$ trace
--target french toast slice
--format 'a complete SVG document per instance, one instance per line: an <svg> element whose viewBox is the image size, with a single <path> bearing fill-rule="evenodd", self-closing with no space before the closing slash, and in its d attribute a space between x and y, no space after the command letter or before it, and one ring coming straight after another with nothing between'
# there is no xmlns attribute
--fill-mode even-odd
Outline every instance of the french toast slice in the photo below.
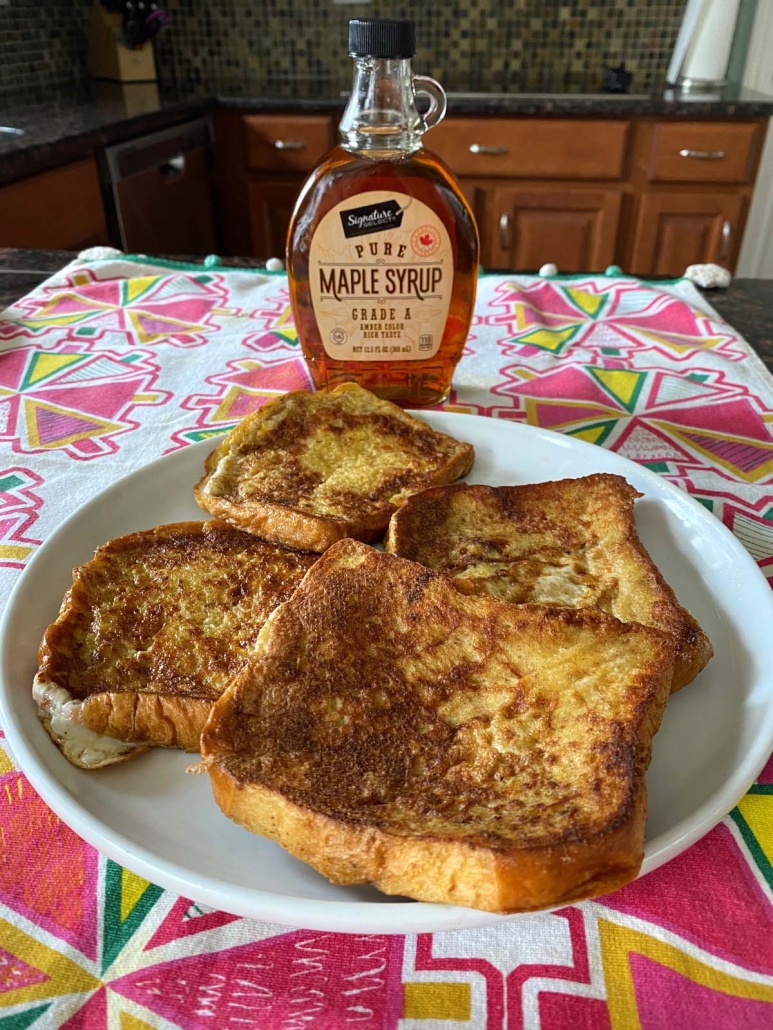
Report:
<svg viewBox="0 0 773 1030"><path fill-rule="evenodd" d="M201 749L217 803L228 817L254 832L271 838L338 884L369 883L388 893L512 914L567 903L612 891L636 876L642 859L646 810L645 772L674 669L671 638L655 629L623 623L600 611L511 605L488 597L462 595L448 579L419 565L348 540L333 545L265 624L251 658L215 705L202 734Z"/></svg>
<svg viewBox="0 0 773 1030"><path fill-rule="evenodd" d="M216 521L176 523L120 537L98 548L92 560L73 571L73 583L64 598L57 620L47 628L39 649L39 668L33 689L40 719L69 761L84 768L97 768L129 757L149 744L198 751L200 733L213 703L245 660L266 618L277 605L288 598L318 555L281 549Z"/></svg>
<svg viewBox="0 0 773 1030"><path fill-rule="evenodd" d="M339 539L350 537L368 541L382 538L392 513L410 494L433 485L449 483L470 470L474 455L472 446L435 431L419 419L355 384L344 384L330 391L286 393L246 418L229 433L206 460L206 473L195 487L195 499L204 510L244 530L286 546L321 552Z"/></svg>
<svg viewBox="0 0 773 1030"><path fill-rule="evenodd" d="M625 622L637 622L668 632L675 639L676 653L672 692L691 682L714 654L709 639L691 614L680 604L637 536L633 502L641 495L620 476L598 473L580 478L514 486L493 487L463 484L425 491L409 499L391 519L385 549L451 577L458 590L470 594L485 594L512 602L599 608Z"/></svg>

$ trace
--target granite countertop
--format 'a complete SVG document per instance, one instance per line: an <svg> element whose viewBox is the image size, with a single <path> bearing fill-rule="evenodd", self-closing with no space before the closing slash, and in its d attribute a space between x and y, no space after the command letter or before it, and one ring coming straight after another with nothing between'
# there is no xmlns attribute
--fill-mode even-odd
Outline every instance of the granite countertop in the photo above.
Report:
<svg viewBox="0 0 773 1030"><path fill-rule="evenodd" d="M108 144L158 130L195 116L212 107L215 98L194 95L168 94L149 100L147 93L137 94L135 99L130 90L125 96L112 84L105 83L98 95L82 93L65 94L45 101L8 107L0 115L0 124L22 131L20 135L0 133L0 182L7 182L44 169L76 160Z"/></svg>
<svg viewBox="0 0 773 1030"><path fill-rule="evenodd" d="M731 325L742 334L763 360L769 371L773 372L773 280L735 279L729 288L704 291L708 303ZM0 311L27 293L49 276L77 256L68 251L46 251L0 248ZM221 263L226 266L247 267L261 266L262 262L249 258L223 258Z"/></svg>
<svg viewBox="0 0 773 1030"><path fill-rule="evenodd" d="M730 84L715 93L686 95L665 87L650 94L620 94L565 91L554 87L536 92L519 91L505 92L447 92L449 116L562 116L607 117L640 115L691 118L760 117L773 115L773 97L735 84ZM346 95L339 93L333 96L305 96L297 91L283 93L276 87L270 89L258 85L254 91L233 89L217 91L216 103L226 108L252 110L273 110L336 111L342 109Z"/></svg>
<svg viewBox="0 0 773 1030"><path fill-rule="evenodd" d="M346 98L339 92L324 94L306 92L302 84L244 82L225 88L215 86L175 92L162 91L155 97L152 84L134 84L123 87L108 83L94 83L88 92L62 94L40 103L8 105L0 117L0 124L22 130L22 134L0 134L0 182L6 182L82 157L105 145L162 128L218 107L248 112L335 113L342 111ZM528 93L448 93L448 114L454 116L554 116L601 117L660 116L674 118L744 118L773 116L773 97L730 85L720 92L691 99L667 90L651 95L624 95L552 92Z"/></svg>

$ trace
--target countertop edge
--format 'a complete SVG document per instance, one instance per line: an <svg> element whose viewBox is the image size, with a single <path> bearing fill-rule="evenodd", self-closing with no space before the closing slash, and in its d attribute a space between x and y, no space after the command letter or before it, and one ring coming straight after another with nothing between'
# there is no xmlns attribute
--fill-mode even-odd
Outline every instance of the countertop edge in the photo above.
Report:
<svg viewBox="0 0 773 1030"><path fill-rule="evenodd" d="M343 109L344 99L340 97L288 98L269 96L243 96L223 92L167 103L158 110L128 116L118 113L95 125L69 130L63 125L60 134L47 139L25 141L24 137L0 144L0 184L5 184L88 156L96 150L131 137L171 126L192 117L221 110L248 113L278 113L335 114ZM752 119L773 115L773 99L767 100L666 99L661 97L601 99L597 96L570 94L565 96L505 95L493 94L489 96L449 96L447 114L451 117L575 117L607 119L634 117L655 117L703 119ZM13 111L8 111L2 118L13 125Z"/></svg>
<svg viewBox="0 0 773 1030"><path fill-rule="evenodd" d="M618 116L658 116L680 118L753 118L773 116L773 100L740 100L734 101L705 98L691 100L650 97L609 96L602 99L597 95L568 94L564 96L520 94L463 97L450 94L448 98L447 116L513 115L528 116L557 115L578 115L604 118ZM300 98L258 97L218 94L213 98L217 106L232 110L275 111L333 112L343 110L344 98Z"/></svg>

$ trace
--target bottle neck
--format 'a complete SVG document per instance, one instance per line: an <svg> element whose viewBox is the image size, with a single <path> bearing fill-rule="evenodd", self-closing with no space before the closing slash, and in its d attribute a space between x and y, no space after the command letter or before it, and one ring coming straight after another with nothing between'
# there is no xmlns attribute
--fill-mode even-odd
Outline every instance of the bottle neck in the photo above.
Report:
<svg viewBox="0 0 773 1030"><path fill-rule="evenodd" d="M397 157L412 153L421 148L421 138L428 125L416 109L414 86L410 59L364 57L355 59L354 76L352 92L339 126L343 148L356 152L369 152L373 157L377 153L379 157Z"/></svg>

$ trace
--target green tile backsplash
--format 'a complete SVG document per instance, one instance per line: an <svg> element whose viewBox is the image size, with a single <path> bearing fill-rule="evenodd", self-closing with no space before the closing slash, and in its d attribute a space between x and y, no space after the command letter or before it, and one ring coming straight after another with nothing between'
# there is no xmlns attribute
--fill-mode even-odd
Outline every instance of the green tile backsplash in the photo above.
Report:
<svg viewBox="0 0 773 1030"><path fill-rule="evenodd" d="M346 54L347 24L351 17L411 17L416 21L418 48L415 69L436 76L449 91L537 90L594 86L602 82L604 65L624 62L634 73L633 91L641 91L664 80L686 0L505 0L416 0L406 3L383 0L370 4L335 4L330 0L267 0L250 3L222 0L215 5L198 0L170 0L173 19L173 69L166 68L163 75L174 74L179 84L212 82L239 90L246 80L287 92L319 89L333 93L350 85L351 66Z"/></svg>
<svg viewBox="0 0 773 1030"><path fill-rule="evenodd" d="M329 0L167 0L173 26L156 48L161 84L220 90L309 94L335 93L350 86L350 63L346 55L346 26L350 17L412 17L417 23L418 52L415 69L438 77L448 91L571 90L600 86L605 65L624 62L634 74L633 91L645 91L664 79L686 0L417 0L407 2L337 3ZM82 82L91 0L10 0L10 6L0 6L0 102L18 95L28 97Z"/></svg>

